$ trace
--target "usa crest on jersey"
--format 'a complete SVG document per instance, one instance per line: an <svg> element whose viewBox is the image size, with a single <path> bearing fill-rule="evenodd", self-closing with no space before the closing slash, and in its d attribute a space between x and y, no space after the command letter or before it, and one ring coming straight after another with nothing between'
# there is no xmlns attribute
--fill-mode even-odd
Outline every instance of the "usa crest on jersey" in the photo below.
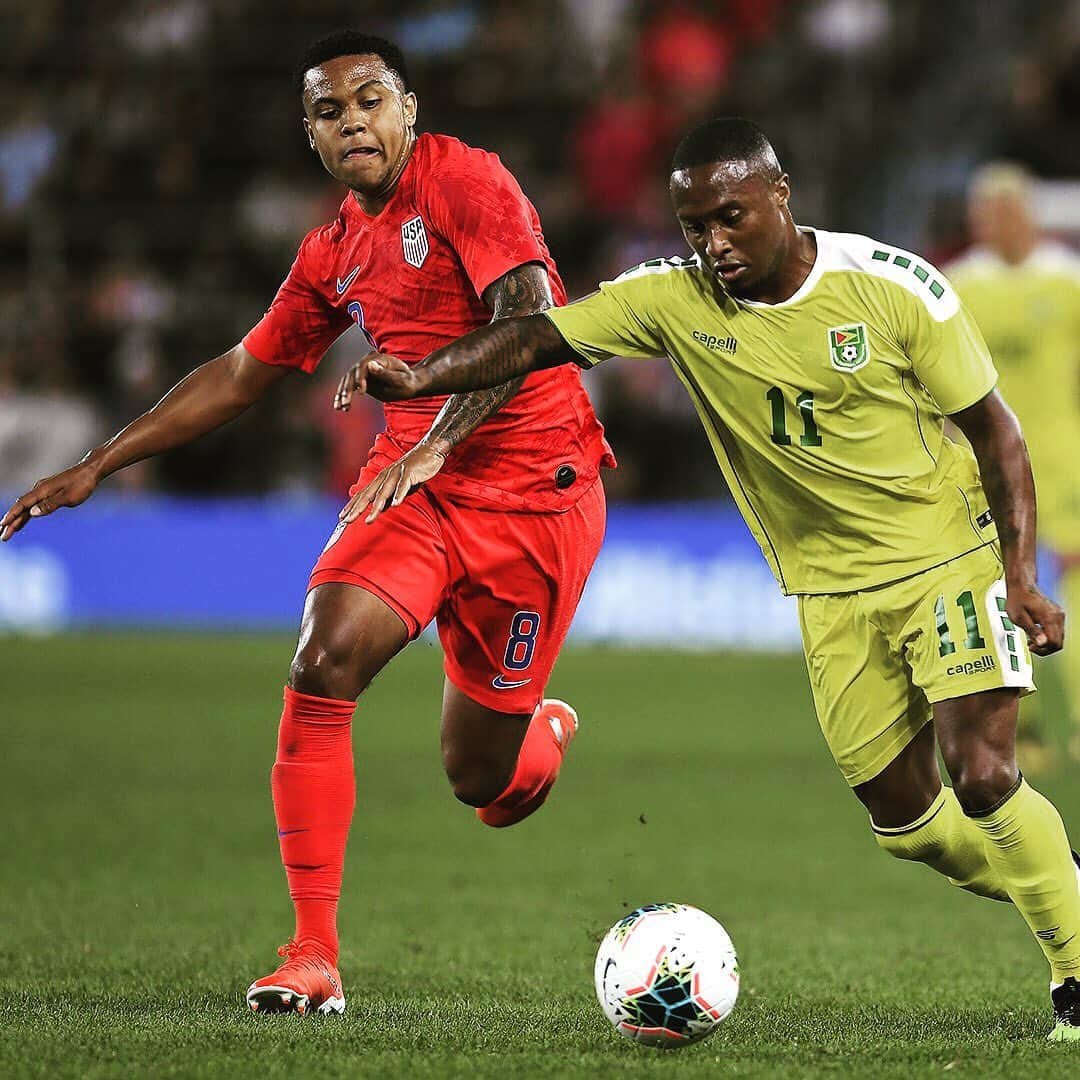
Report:
<svg viewBox="0 0 1080 1080"><path fill-rule="evenodd" d="M404 260L417 269L421 269L429 251L429 245L425 227L422 218L418 215L403 223L401 230L402 244Z"/></svg>

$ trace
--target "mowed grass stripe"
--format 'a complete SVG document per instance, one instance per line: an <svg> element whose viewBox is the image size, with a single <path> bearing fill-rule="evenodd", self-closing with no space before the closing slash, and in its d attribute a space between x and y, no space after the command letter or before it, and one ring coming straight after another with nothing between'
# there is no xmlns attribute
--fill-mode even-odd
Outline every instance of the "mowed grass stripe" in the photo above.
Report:
<svg viewBox="0 0 1080 1080"><path fill-rule="evenodd" d="M924 868L900 865L877 851L862 812L835 773L815 724L801 658L575 650L561 660L550 690L578 706L584 725L549 806L517 829L489 831L451 797L438 761L439 654L425 643L414 645L376 682L356 716L359 799L342 908L343 970L350 1009L340 1022L252 1017L241 1009L246 982L270 969L292 923L270 810L268 777L290 640L278 637L84 635L2 641L0 660L5 695L0 980L0 1076L208 1076L867 1076L1043 1076L1080 1064L1076 1049L1043 1043L1048 1023L1044 967L1014 911L949 889ZM596 941L627 908L664 898L696 903L721 918L737 943L743 968L743 997L715 1040L674 1055L636 1048L613 1035L592 998L591 967ZM1043 786L1069 821L1080 822L1080 786L1068 770Z"/></svg>

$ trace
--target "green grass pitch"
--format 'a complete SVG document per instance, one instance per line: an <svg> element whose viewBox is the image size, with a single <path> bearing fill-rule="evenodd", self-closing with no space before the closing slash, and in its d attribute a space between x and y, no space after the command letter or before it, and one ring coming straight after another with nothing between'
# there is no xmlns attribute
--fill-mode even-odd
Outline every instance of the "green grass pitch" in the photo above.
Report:
<svg viewBox="0 0 1080 1080"><path fill-rule="evenodd" d="M579 707L583 728L548 807L516 829L489 831L451 797L438 758L439 654L424 642L412 647L377 681L359 710L355 729L359 790L341 918L348 1011L343 1018L256 1017L243 1008L243 989L275 964L275 948L291 931L291 911L278 858L268 788L280 694L292 642L282 637L109 635L0 640L3 694L0 1075L7 1077L520 1077L911 1076L1042 1077L1080 1070L1080 1046L1050 1045L1046 967L1014 910L952 890L923 867L898 864L876 849L862 812L835 772L816 727L800 658L571 650L560 662L549 690ZM740 953L743 993L732 1017L711 1041L672 1054L637 1047L615 1036L594 1001L591 974L595 944L609 925L633 906L663 899L699 904L725 923ZM1068 769L1041 784L1080 834L1080 780Z"/></svg>

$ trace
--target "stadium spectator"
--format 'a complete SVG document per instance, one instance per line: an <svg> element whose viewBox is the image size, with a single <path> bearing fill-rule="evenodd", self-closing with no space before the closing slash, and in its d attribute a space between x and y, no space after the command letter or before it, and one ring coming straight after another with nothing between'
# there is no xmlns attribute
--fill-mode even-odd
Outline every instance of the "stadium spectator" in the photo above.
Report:
<svg viewBox="0 0 1080 1080"><path fill-rule="evenodd" d="M1040 174L1075 175L1080 169L1076 107L1079 7L1071 0L1049 0L1033 9L1014 0L814 0L602 0L506 4L491 0L373 0L363 5L362 28L408 39L425 105L421 130L452 130L499 153L534 196L572 294L628 266L638 249L658 250L653 217L674 132L710 111L738 111L765 122L800 179L800 215L926 251L934 246L932 211L949 192L959 192L971 162L1005 146ZM71 284L63 349L72 380L104 406L117 394L116 342L127 330L79 307L85 290L96 294L124 236L137 238L143 275L170 290L175 317L151 332L158 375L146 393L159 393L203 351L203 342L254 321L261 297L278 284L281 260L315 220L325 220L327 186L311 183L302 131L290 123L279 85L297 37L361 17L345 0L315 0L300 7L285 0L155 0L81 4L40 0L8 7L0 18L0 44L9 108L0 126L0 267L28 279L36 292L50 265ZM158 481L187 490L222 491L238 481L269 489L276 477L257 449L263 432L236 430L234 456L247 463L231 474L182 455L161 472ZM663 498L648 469L634 485L628 469L620 481L627 497ZM235 124L221 104L242 87L244 124ZM625 458L648 452L627 431ZM611 398L633 397L639 388L629 384ZM694 490L714 495L714 482Z"/></svg>
<svg viewBox="0 0 1080 1080"><path fill-rule="evenodd" d="M27 208L37 187L48 174L56 159L59 142L57 131L44 119L37 97L24 93L16 107L9 123L0 133L0 188L2 192L2 204L5 214L13 216L22 212Z"/></svg>
<svg viewBox="0 0 1080 1080"><path fill-rule="evenodd" d="M1080 175L1080 5L1074 1L1060 6L1060 12L1048 12L1050 16L1029 49L1015 61L1012 75L1010 109L996 147L1002 156L1021 160L1038 175L1060 177Z"/></svg>

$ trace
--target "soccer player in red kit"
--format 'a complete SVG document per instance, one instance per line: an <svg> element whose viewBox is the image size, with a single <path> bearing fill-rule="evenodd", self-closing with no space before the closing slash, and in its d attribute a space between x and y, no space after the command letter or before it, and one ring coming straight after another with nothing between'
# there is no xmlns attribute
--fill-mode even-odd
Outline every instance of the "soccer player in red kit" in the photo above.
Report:
<svg viewBox="0 0 1080 1080"><path fill-rule="evenodd" d="M416 492L401 491L392 512L340 521L313 569L281 716L272 788L280 846L296 914L296 930L276 971L252 983L246 1000L256 1012L343 1012L336 920L346 841L356 800L350 729L356 700L382 667L434 617L444 649L446 674L441 733L444 765L455 794L492 827L514 824L542 805L578 723L571 707L541 696L602 540L605 510L599 468L614 463L575 367L565 365L494 390L386 407L386 423L352 492L361 495L408 472ZM413 362L495 317L533 313L566 301L532 204L496 156L444 136L414 133L417 106L399 49L383 39L343 30L312 45L297 70L306 135L328 171L350 189L335 220L308 235L267 313L237 347L191 372L151 409L72 468L38 483L0 518L0 538L6 540L34 517L85 501L102 478L128 464L190 441L235 417L291 371L313 372L327 348L355 322L371 346Z"/></svg>

